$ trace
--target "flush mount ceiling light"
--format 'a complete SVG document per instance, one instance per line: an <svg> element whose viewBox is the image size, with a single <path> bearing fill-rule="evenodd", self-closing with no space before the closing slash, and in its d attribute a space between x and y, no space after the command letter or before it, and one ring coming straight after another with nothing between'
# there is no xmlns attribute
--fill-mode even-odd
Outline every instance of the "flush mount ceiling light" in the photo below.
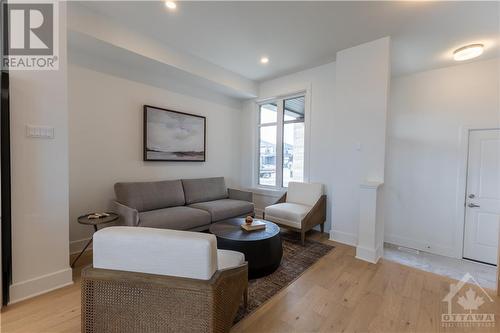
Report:
<svg viewBox="0 0 500 333"><path fill-rule="evenodd" d="M177 6L175 2L173 1L165 1L165 6L170 9L175 9Z"/></svg>
<svg viewBox="0 0 500 333"><path fill-rule="evenodd" d="M455 61L462 61L471 59L480 56L483 52L484 48L484 44L471 44L465 46L458 49L453 52L453 56Z"/></svg>
<svg viewBox="0 0 500 333"><path fill-rule="evenodd" d="M267 64L269 62L269 58L267 57L262 57L260 60L261 64Z"/></svg>

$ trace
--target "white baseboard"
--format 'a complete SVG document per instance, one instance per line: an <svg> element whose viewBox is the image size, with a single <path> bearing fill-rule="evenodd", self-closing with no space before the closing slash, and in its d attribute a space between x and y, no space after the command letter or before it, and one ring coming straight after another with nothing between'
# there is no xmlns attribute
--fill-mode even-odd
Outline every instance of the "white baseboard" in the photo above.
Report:
<svg viewBox="0 0 500 333"><path fill-rule="evenodd" d="M73 254L80 253L90 239L91 238L86 238L84 239L77 240L73 241L70 241L70 254ZM92 249L92 244L90 244L86 251L88 251Z"/></svg>
<svg viewBox="0 0 500 333"><path fill-rule="evenodd" d="M331 229L329 234L330 236L330 240L338 242L344 244L352 246L356 246L357 244L357 235L349 233L339 231Z"/></svg>
<svg viewBox="0 0 500 333"><path fill-rule="evenodd" d="M439 255L450 257L457 258L456 251L455 249L447 247L436 246L422 241L408 238L394 235L387 235L387 233L384 237L384 242L389 243L395 245L402 246L427 252Z"/></svg>
<svg viewBox="0 0 500 333"><path fill-rule="evenodd" d="M375 264L377 263L379 259L383 256L383 248L379 246L377 249L372 249L360 246L356 246L356 258L365 261Z"/></svg>
<svg viewBox="0 0 500 333"><path fill-rule="evenodd" d="M72 270L68 266L68 268L24 281L12 284L10 287L10 300L9 304L13 304L60 288L73 284L72 275Z"/></svg>

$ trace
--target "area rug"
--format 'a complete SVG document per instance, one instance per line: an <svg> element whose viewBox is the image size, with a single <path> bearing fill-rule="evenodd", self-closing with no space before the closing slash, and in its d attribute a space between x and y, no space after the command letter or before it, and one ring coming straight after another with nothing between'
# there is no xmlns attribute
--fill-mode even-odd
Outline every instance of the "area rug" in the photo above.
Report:
<svg viewBox="0 0 500 333"><path fill-rule="evenodd" d="M294 234L286 233L281 234L283 245L283 255L280 267L276 271L269 275L262 278L251 280L249 282L249 287L248 308L245 310L243 306L240 307L236 316L234 323L236 323L255 310L282 289L290 284L312 265L322 257L332 250L335 247L315 241L306 240L303 247L300 241Z"/></svg>

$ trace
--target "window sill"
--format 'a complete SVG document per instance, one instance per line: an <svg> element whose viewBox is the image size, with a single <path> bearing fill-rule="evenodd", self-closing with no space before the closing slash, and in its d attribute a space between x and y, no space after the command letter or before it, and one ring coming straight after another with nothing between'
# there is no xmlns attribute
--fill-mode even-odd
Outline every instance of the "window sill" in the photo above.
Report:
<svg viewBox="0 0 500 333"><path fill-rule="evenodd" d="M275 197L279 197L284 194L287 190L286 188L280 189L275 188L259 187L251 187L253 188L248 188L247 190L252 192L255 194L269 196Z"/></svg>

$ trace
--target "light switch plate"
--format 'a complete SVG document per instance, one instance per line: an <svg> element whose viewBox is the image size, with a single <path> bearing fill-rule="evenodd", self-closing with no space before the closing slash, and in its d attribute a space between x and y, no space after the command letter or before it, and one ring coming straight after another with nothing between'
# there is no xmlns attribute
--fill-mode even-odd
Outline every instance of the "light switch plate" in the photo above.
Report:
<svg viewBox="0 0 500 333"><path fill-rule="evenodd" d="M54 137L54 128L52 127L40 126L26 125L26 136L29 137L34 138L53 139Z"/></svg>

